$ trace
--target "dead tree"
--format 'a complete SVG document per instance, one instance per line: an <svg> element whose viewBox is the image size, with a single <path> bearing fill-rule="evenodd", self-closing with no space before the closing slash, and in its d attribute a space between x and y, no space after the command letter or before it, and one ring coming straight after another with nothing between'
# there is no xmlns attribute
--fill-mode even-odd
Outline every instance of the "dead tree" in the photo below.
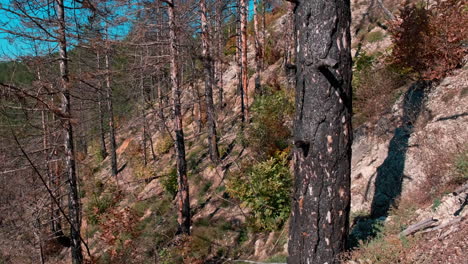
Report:
<svg viewBox="0 0 468 264"><path fill-rule="evenodd" d="M295 16L295 26L297 50L296 97L296 111L294 125L294 172L295 176L292 206L292 215L290 223L289 254L288 263L300 264L304 263L340 263L336 256L344 250L348 232L350 203L350 173L352 132L351 125L351 73L350 35L349 31L351 15L349 1L343 0L329 1L320 0L316 1L296 1Z"/></svg>
<svg viewBox="0 0 468 264"><path fill-rule="evenodd" d="M62 124L63 128L65 152L65 158L67 171L69 190L69 217L71 226L70 233L72 261L75 264L79 264L83 262L83 258L81 246L80 233L81 226L80 207L77 182L73 129L71 121L71 112L70 91L71 85L69 77L69 71L68 64L69 58L67 52L66 23L65 18L65 9L63 0L56 0L56 8L58 20L59 63L61 79L61 88L60 93Z"/></svg>
<svg viewBox="0 0 468 264"><path fill-rule="evenodd" d="M216 164L219 162L218 141L216 127L215 112L213 98L213 81L214 83L212 72L212 58L210 50L210 40L208 27L207 12L205 0L201 0L199 1L201 17L202 51L202 58L204 67L205 83L205 95L207 110L208 135L209 147L209 152L211 161Z"/></svg>
<svg viewBox="0 0 468 264"><path fill-rule="evenodd" d="M115 132L115 124L114 117L112 93L111 78L111 68L109 58L109 52L110 51L106 50L105 55L105 69L106 95L107 109L108 113L109 131L110 151L111 161L111 170L112 176L116 177L118 172L117 161L116 147Z"/></svg>
<svg viewBox="0 0 468 264"><path fill-rule="evenodd" d="M223 30L223 12L225 4L223 0L217 0L215 8L216 8L216 13L215 18L216 16L215 26L216 24L215 33L215 40L216 42L214 48L216 54L215 69L215 83L218 89L218 101L219 109L223 109L224 105L224 90L223 85L224 87L223 78L223 53L224 47Z"/></svg>
<svg viewBox="0 0 468 264"><path fill-rule="evenodd" d="M242 82L243 98L243 105L245 108L245 117L248 121L248 115L249 117L248 110L249 106L248 91L248 74L247 45L247 17L248 9L247 5L246 0L240 0L240 34L241 56L241 72L242 76L241 80Z"/></svg>
<svg viewBox="0 0 468 264"><path fill-rule="evenodd" d="M175 143L178 183L177 204L178 202L178 215L179 233L190 235L190 228L191 222L189 196L189 188L187 174L187 169L184 137L182 120L181 101L181 90L178 75L179 70L178 59L178 47L176 31L176 26L175 7L174 0L164 0L163 2L167 3L167 10L169 27L170 51L170 74L172 89L173 111L173 116L175 135Z"/></svg>
<svg viewBox="0 0 468 264"><path fill-rule="evenodd" d="M259 16L260 16L259 12L259 8L258 4L259 0L254 0L254 27L255 49L255 63L256 67L255 82L255 93L258 94L262 94L261 87L261 76L260 76L262 69L262 52L263 50L261 40L262 39L260 35L261 33L259 26Z"/></svg>

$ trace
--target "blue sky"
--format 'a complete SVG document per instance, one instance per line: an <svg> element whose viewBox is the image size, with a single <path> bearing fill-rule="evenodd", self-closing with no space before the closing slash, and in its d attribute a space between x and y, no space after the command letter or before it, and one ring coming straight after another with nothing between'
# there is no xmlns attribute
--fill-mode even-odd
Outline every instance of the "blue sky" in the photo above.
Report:
<svg viewBox="0 0 468 264"><path fill-rule="evenodd" d="M0 60L10 60L22 56L40 55L56 51L57 49L57 42L37 41L34 42L27 38L15 37L13 35L0 30ZM39 33L41 37L47 38L49 37L40 30L27 30L25 26L21 25L20 20L14 15L4 10L0 10L0 28L13 31L21 31L26 34L30 34L35 36ZM87 18L91 14L89 10L78 9L75 11L69 10L67 11L69 24L71 30L76 30L76 24L83 25ZM123 38L128 32L130 27L129 23L124 23L118 26L112 26L109 30L109 35L114 39ZM28 13L34 14L35 17L43 18L56 15L53 4L50 8L42 10L34 10ZM5 8L10 8L12 1L10 0L0 0L0 4ZM120 9L115 11L115 15L123 17L126 10ZM65 5L72 7L73 0L65 0ZM54 29L50 29L51 33Z"/></svg>
<svg viewBox="0 0 468 264"><path fill-rule="evenodd" d="M37 41L33 43L29 40L22 38L13 38L10 34L0 31L0 61L10 60L18 57L19 56L26 56L41 55L41 53L47 53L55 51L57 44L51 42ZM20 24L19 20L10 14L0 9L0 28L21 29L25 29ZM129 31L130 26L128 23L120 26L111 28L110 33L113 37L111 38L122 38ZM10 7L12 0L0 0L0 4L4 7ZM249 1L249 15L252 15L253 5L253 1ZM121 15L125 12L119 9L116 13ZM78 19L84 19L84 15L78 14ZM41 17L41 13L38 11L37 16ZM44 12L42 16L46 16Z"/></svg>

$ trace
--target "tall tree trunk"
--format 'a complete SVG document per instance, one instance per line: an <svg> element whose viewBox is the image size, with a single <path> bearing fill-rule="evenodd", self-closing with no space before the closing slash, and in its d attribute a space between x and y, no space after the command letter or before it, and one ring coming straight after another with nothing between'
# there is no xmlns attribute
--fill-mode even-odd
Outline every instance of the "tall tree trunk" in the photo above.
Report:
<svg viewBox="0 0 468 264"><path fill-rule="evenodd" d="M145 97L144 80L143 65L144 67L143 59L143 55L141 52L140 69L140 82L139 82L141 97L141 111L143 123L142 140L143 138L143 150L144 166L146 166L148 161L147 154L147 139L148 139L146 112L146 101Z"/></svg>
<svg viewBox="0 0 468 264"><path fill-rule="evenodd" d="M215 81L218 88L218 99L219 109L224 109L224 104L223 71L223 50L224 52L223 43L223 0L217 0L216 3L216 46L215 50L217 54L216 59L215 69L216 75Z"/></svg>
<svg viewBox="0 0 468 264"><path fill-rule="evenodd" d="M104 112L102 104L102 92L101 90L97 92L98 94L98 103L99 121L100 141L100 154L103 160L104 159L108 156L106 155L108 155L106 147L105 138L104 119Z"/></svg>
<svg viewBox="0 0 468 264"><path fill-rule="evenodd" d="M161 85L160 79L158 78L157 83L157 87L158 107L158 116L160 120L159 125L159 130L162 134L165 130L165 127L166 121L164 113L164 100L163 88Z"/></svg>
<svg viewBox="0 0 468 264"><path fill-rule="evenodd" d="M291 2L287 2L287 28L285 31L286 42L285 43L285 53L284 64L288 82L290 87L295 87L295 66L296 52L294 24L294 10L295 4Z"/></svg>
<svg viewBox="0 0 468 264"><path fill-rule="evenodd" d="M243 129L243 124L245 121L245 101L244 97L245 97L243 86L243 76L242 57L243 51L242 53L243 47L242 49L241 24L241 16L242 10L241 1L243 0L238 0L237 12L236 35L236 53L237 73L238 85L237 89L240 95L241 99L241 113L242 127Z"/></svg>
<svg viewBox="0 0 468 264"><path fill-rule="evenodd" d="M256 66L255 85L255 93L258 94L264 94L261 90L261 76L260 76L262 69L262 53L261 55L262 49L262 43L260 43L261 35L260 37L259 22L259 10L258 1L260 0L254 0L254 28L255 34L254 32L255 44L255 62Z"/></svg>
<svg viewBox="0 0 468 264"><path fill-rule="evenodd" d="M111 165L111 170L112 176L116 177L118 172L117 161L116 146L115 133L114 116L113 112L112 91L110 75L110 67L108 51L107 50L105 54L106 80L106 88L107 104L109 119L109 133L110 137L109 139L110 143Z"/></svg>
<svg viewBox="0 0 468 264"><path fill-rule="evenodd" d="M178 215L179 233L190 235L190 228L191 222L189 196L189 190L185 152L185 148L180 97L181 97L181 93L178 76L178 45L176 36L175 15L174 8L175 10L174 1L172 0L164 2L168 3L168 9L170 44L170 73L172 89L174 118L175 140L176 160L177 164L178 184L178 191L177 195L178 203Z"/></svg>
<svg viewBox="0 0 468 264"><path fill-rule="evenodd" d="M292 208L292 217L290 223L289 254L288 263L300 264L304 263L338 263L337 255L344 250L348 232L350 203L350 173L352 132L351 125L352 99L351 88L350 19L350 2L346 0L297 1L298 5L295 9L295 31L297 35L296 113L294 125L294 168L295 178Z"/></svg>
<svg viewBox="0 0 468 264"><path fill-rule="evenodd" d="M295 53L296 49L295 48L294 35L295 37L294 30L294 8L295 4L291 2L287 2L287 27L289 27L285 30L286 34L286 38L285 59L286 68L289 65L293 64L293 58L294 60L296 54Z"/></svg>
<svg viewBox="0 0 468 264"><path fill-rule="evenodd" d="M247 0L240 0L240 26L242 53L241 52L242 82L242 87L244 95L243 100L244 98L245 115L246 119L249 120L249 113L248 84L248 72L247 49L247 12L248 14Z"/></svg>
<svg viewBox="0 0 468 264"><path fill-rule="evenodd" d="M212 88L213 84L212 65L212 57L210 53L210 46L208 30L207 12L205 2L205 0L200 0L201 23L202 37L202 47L203 45L202 55L204 64L205 82L205 96L207 108L208 134L209 148L210 158L212 162L216 164L219 162L218 141L216 127L215 116L215 112L213 100L213 93Z"/></svg>
<svg viewBox="0 0 468 264"><path fill-rule="evenodd" d="M99 79L99 84L98 86L101 90L97 91L98 95L98 103L99 121L100 141L100 152L102 159L105 159L108 155L106 147L105 139L104 118L104 112L102 104L102 84L100 80ZM97 68L98 73L100 70L100 58L99 53L98 51L96 56Z"/></svg>
<svg viewBox="0 0 468 264"><path fill-rule="evenodd" d="M202 131L202 103L201 96L198 85L191 83L190 87L191 87L193 102L193 108L192 106L193 112L193 117L195 121L196 128L196 130L199 135Z"/></svg>
<svg viewBox="0 0 468 264"><path fill-rule="evenodd" d="M73 135L73 130L71 122L70 84L69 75L66 34L65 13L64 3L63 0L57 0L57 5L56 5L59 24L58 32L59 46L59 54L60 58L59 62L62 86L60 92L62 123L64 136L65 156L69 189L69 216L71 228L70 229L70 235L72 262L75 264L79 264L83 262L83 258L81 246L80 233L81 226L80 215L80 205L78 193L74 146Z"/></svg>

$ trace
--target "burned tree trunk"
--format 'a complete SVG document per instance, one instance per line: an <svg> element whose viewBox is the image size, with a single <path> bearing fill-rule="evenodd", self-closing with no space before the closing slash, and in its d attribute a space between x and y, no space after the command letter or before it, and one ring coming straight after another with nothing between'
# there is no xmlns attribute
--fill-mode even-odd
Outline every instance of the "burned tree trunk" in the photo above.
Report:
<svg viewBox="0 0 468 264"><path fill-rule="evenodd" d="M260 43L261 36L260 38L259 17L259 12L258 1L260 0L254 0L254 21L255 43L255 62L256 66L255 85L255 93L260 95L264 93L261 90L261 81L260 76L262 69L262 49L263 51L262 44L263 43Z"/></svg>
<svg viewBox="0 0 468 264"><path fill-rule="evenodd" d="M215 72L215 79L216 85L218 89L218 99L219 109L224 109L224 101L223 96L224 98L223 79L223 53L224 49L223 44L223 13L224 5L222 0L216 0L216 23L215 21L216 28L215 33L216 31L216 43L214 49L216 53Z"/></svg>
<svg viewBox="0 0 468 264"><path fill-rule="evenodd" d="M99 79L99 83L98 87L101 88L97 91L98 95L98 105L99 121L100 141L100 154L103 160L104 159L108 156L105 140L104 117L104 112L102 104L102 84L100 80ZM100 58L99 53L98 51L96 57L97 67L97 71L100 71Z"/></svg>
<svg viewBox="0 0 468 264"><path fill-rule="evenodd" d="M178 63L177 59L178 53L178 46L176 36L175 15L174 10L175 8L173 0L165 1L168 5L169 30L170 44L170 73L172 89L174 119L175 141L176 158L178 179L178 191L177 195L178 203L178 215L179 233L185 234L189 235L191 222L189 196L189 190L187 174L187 168L185 154L185 146L182 120L181 101L181 93L178 76Z"/></svg>
<svg viewBox="0 0 468 264"><path fill-rule="evenodd" d="M111 81L110 72L110 65L108 52L107 50L105 54L106 80L106 88L107 104L109 119L109 133L111 164L111 170L112 176L116 177L118 172L117 161L116 147L115 132L115 126L113 110L112 93Z"/></svg>
<svg viewBox="0 0 468 264"><path fill-rule="evenodd" d="M208 31L207 11L206 9L205 0L200 0L201 23L202 39L202 54L204 66L205 82L205 96L207 108L208 134L210 160L216 164L219 162L218 141L216 128L215 113L214 105L213 100L213 87L212 62L212 57L210 53L210 45Z"/></svg>
<svg viewBox="0 0 468 264"><path fill-rule="evenodd" d="M71 121L70 85L68 61L67 48L65 12L64 1L62 0L57 0L57 4L56 6L59 25L58 29L59 49L59 64L61 79L61 88L60 92L62 123L64 136L65 156L69 189L69 198L68 196L69 205L70 235L72 262L75 264L79 264L83 262L83 258L81 246L80 231L81 227L80 214L80 205L78 192L75 157L75 153L73 135L73 129Z"/></svg>
<svg viewBox="0 0 468 264"><path fill-rule="evenodd" d="M247 5L246 0L240 0L240 34L241 54L242 82L243 98L242 96L243 102L243 107L245 107L245 117L248 121L249 98L248 100L248 71L247 48L247 17L248 9Z"/></svg>
<svg viewBox="0 0 468 264"><path fill-rule="evenodd" d="M294 128L294 166L295 178L292 208L292 217L290 223L289 254L288 263L339 263L336 256L344 250L348 229L348 220L350 205L350 170L352 133L351 126L351 73L350 36L349 30L350 22L350 4L348 0L339 0L329 1L319 0L317 1L296 1L295 16L295 29L297 40L296 110Z"/></svg>

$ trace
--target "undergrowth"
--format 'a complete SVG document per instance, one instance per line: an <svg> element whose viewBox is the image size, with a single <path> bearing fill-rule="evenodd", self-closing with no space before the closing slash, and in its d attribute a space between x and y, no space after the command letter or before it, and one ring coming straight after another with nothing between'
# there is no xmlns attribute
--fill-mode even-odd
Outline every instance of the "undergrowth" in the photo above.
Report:
<svg viewBox="0 0 468 264"><path fill-rule="evenodd" d="M268 157L274 155L276 151L282 151L288 147L290 138L292 134L291 130L292 118L294 111L293 93L284 89L278 90L274 90L274 88L267 86L263 88L265 95L256 97L253 105L251 108L252 118L252 122L248 128L244 139L246 143L255 154L262 158Z"/></svg>
<svg viewBox="0 0 468 264"><path fill-rule="evenodd" d="M232 175L227 186L227 191L234 197L238 199L248 207L252 209L251 216L248 222L255 230L267 230L272 231L282 227L289 217L290 209L290 197L292 185L292 177L289 170L288 151L283 151L265 161L253 164L247 164L239 173Z"/></svg>
<svg viewBox="0 0 468 264"><path fill-rule="evenodd" d="M369 54L362 52L354 60L352 88L353 86L353 110L354 114L353 121L353 125L357 127L365 122L374 120L380 117L382 113L389 110L398 97L398 88L402 86L405 82L405 73L398 69L390 65L383 63L385 56L379 53L373 54Z"/></svg>
<svg viewBox="0 0 468 264"><path fill-rule="evenodd" d="M392 53L392 63L399 67L406 68L416 75L416 78L429 80L440 79L447 75L453 69L461 66L462 61L468 50L466 44L468 33L466 26L468 23L468 14L465 1L453 0L437 0L429 6L421 2L414 4L407 4L400 11L399 19L393 21L390 27L390 31L394 45Z"/></svg>
<svg viewBox="0 0 468 264"><path fill-rule="evenodd" d="M369 263L379 263L383 264L394 263L410 263L408 259L411 250L417 245L419 237L401 237L399 234L414 220L416 207L411 200L407 199L399 202L397 207L392 208L388 217L376 219L365 218L359 222L352 228L351 238L356 240L350 241L355 248L354 250L348 253L347 259L351 259L358 262L365 261ZM358 233L363 230L369 233Z"/></svg>

